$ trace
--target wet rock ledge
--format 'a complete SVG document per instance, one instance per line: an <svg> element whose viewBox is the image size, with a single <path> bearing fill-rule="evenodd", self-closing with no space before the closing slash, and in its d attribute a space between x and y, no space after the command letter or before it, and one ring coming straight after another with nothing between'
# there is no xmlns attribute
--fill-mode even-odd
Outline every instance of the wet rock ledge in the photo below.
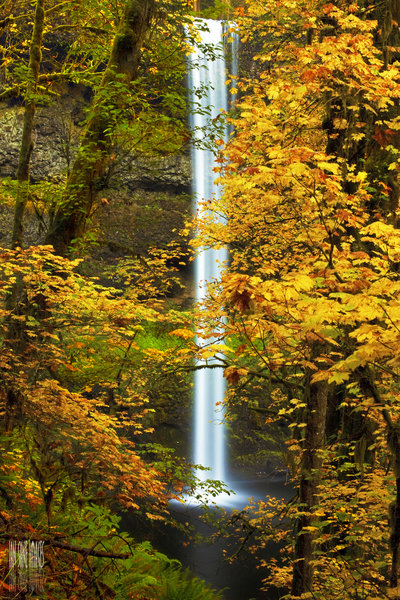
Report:
<svg viewBox="0 0 400 600"><path fill-rule="evenodd" d="M189 154L174 155L155 158L136 157L122 150L111 164L99 195L98 209L92 221L100 245L95 252L96 255L115 256L134 254L144 254L149 246L164 246L176 235L172 230L182 228L185 218L191 213L191 167ZM48 219L48 213L57 185L62 183L71 167L79 142L85 99L74 90L75 94L62 96L55 104L41 108L37 113L35 143L31 159L30 181L37 191L39 202L28 210L25 226L26 244L41 243L45 236ZM4 104L0 108L0 133L2 141L0 148L0 179L10 178L10 186L15 178L22 130L23 108ZM0 202L0 244L9 246L12 227L12 207Z"/></svg>

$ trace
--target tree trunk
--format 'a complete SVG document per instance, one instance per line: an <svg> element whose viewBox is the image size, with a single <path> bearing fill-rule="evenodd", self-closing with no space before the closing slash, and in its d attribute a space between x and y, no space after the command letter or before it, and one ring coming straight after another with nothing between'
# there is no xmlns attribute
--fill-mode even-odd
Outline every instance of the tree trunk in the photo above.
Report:
<svg viewBox="0 0 400 600"><path fill-rule="evenodd" d="M314 533L307 529L315 519L311 511L318 504L318 486L321 476L322 458L321 451L324 447L325 441L325 431L329 385L326 381L310 383L312 373L310 371L307 375L306 393L307 411L305 436L299 488L299 497L300 509L303 514L298 518L294 555L292 590L292 596L299 596L312 590L313 581Z"/></svg>
<svg viewBox="0 0 400 600"><path fill-rule="evenodd" d="M392 589L398 587L399 580L398 580L400 564L400 424L394 423L386 408L383 413L388 429L388 446L392 456L392 466L396 481L396 496L390 507L389 521L390 525L391 533L389 542L391 554L391 565L389 585Z"/></svg>
<svg viewBox="0 0 400 600"><path fill-rule="evenodd" d="M40 69L45 12L45 0L37 0L36 4L30 48L25 101L23 128L17 171L17 180L18 184L13 226L12 241L13 248L22 247L24 239L24 216L29 194L29 171L30 161L33 145L33 129L36 110L36 98L38 78ZM25 327L23 323L8 317L6 320L7 324L7 336L3 344L19 356L26 350L27 338ZM20 411L21 400L19 391L6 383L5 387L6 397L6 403L4 421L4 431L11 431ZM15 316L19 314L19 305L23 297L22 305L26 310L27 300L25 296L24 284L18 276L6 301L6 307ZM8 381L6 376L4 381Z"/></svg>
<svg viewBox="0 0 400 600"><path fill-rule="evenodd" d="M23 242L23 223L25 210L28 199L29 189L29 171L30 159L33 147L33 143L32 138L34 119L36 111L36 103L35 96L37 92L37 86L40 68L44 22L44 8L45 0L37 0L30 49L30 53L28 69L28 80L25 97L25 106L23 128L17 172L18 189L14 217L12 240L13 247L22 246Z"/></svg>
<svg viewBox="0 0 400 600"><path fill-rule="evenodd" d="M66 255L72 241L83 234L86 223L89 218L99 189L109 164L112 147L112 133L115 123L115 113L119 111L123 105L121 97L126 93L128 84L137 77L142 45L154 12L155 0L127 0L125 11L114 40L110 58L101 83L93 102L90 119L88 120L78 153L67 181L61 204L57 211L45 242L53 245L56 252L61 255ZM121 83L124 90L121 94Z"/></svg>
<svg viewBox="0 0 400 600"><path fill-rule="evenodd" d="M400 564L400 556L399 552L400 546L400 478L396 477L396 497L391 509L391 527L390 546L392 557L390 577L390 588L397 588L398 584L398 576Z"/></svg>
<svg viewBox="0 0 400 600"><path fill-rule="evenodd" d="M393 421L392 415L387 408L384 408L385 404L378 387L373 373L370 367L366 367L363 374L364 376L362 380L366 391L373 398L376 405L382 407L382 415L387 427L387 444L391 457L393 473L396 480L396 496L389 509L390 538L389 543L391 554L391 565L389 581L389 587L393 589L398 587L398 579L400 564L400 423ZM391 596L396 598L399 596Z"/></svg>

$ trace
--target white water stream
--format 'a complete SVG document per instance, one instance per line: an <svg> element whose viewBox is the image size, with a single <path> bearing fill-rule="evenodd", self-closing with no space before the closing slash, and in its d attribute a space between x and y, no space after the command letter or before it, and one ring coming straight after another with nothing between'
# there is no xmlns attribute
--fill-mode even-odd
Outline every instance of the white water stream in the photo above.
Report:
<svg viewBox="0 0 400 600"><path fill-rule="evenodd" d="M200 480L213 479L221 480L228 484L229 475L227 467L228 459L226 450L227 444L222 403L225 391L225 384L221 368L195 370L194 389L193 447L193 462L210 469L206 471L200 470L195 474ZM204 140L204 128L223 111L228 109L228 89L226 85L227 72L224 51L223 35L225 25L222 21L200 19L196 20L200 25L201 44L212 45L214 59L200 46L194 49L190 57L191 67L189 71L189 90L190 98L195 107L191 115L191 127L195 131L194 140ZM195 208L198 212L205 209L199 204L204 200L218 198L221 190L214 182L217 174L212 170L216 163L214 152L194 144L192 150L193 189ZM219 279L224 265L228 258L228 249L201 249L195 261L195 298L197 303L201 303L206 296L208 283ZM237 38L232 45L232 73L237 74ZM228 132L226 127L222 137L227 139ZM200 345L204 343L203 339L197 339ZM203 30L206 24L208 31Z"/></svg>

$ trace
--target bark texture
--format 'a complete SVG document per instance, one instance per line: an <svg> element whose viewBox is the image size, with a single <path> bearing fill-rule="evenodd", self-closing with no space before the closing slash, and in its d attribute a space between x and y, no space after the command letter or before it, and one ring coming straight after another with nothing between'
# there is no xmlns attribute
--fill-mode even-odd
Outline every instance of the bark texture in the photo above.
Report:
<svg viewBox="0 0 400 600"><path fill-rule="evenodd" d="M66 255L72 241L82 235L91 213L109 163L113 147L112 131L115 124L115 113L121 109L121 94L118 90L118 84L126 86L137 77L141 53L141 49L155 10L155 0L127 0L125 11L114 40L109 61L100 86L93 102L91 114L86 126L78 153L67 181L61 204L58 209L47 237L46 242L53 245L56 252L61 255Z"/></svg>
<svg viewBox="0 0 400 600"><path fill-rule="evenodd" d="M314 519L313 509L318 503L318 487L321 475L322 459L322 453L325 443L325 432L329 386L326 381L311 383L311 373L307 373L305 399L307 406L306 427L299 488L299 499L301 515L298 520L294 552L294 559L292 589L292 596L300 596L312 590L313 578L314 534L305 528L309 527Z"/></svg>
<svg viewBox="0 0 400 600"><path fill-rule="evenodd" d="M34 121L36 110L36 97L42 52L42 43L45 13L45 0L37 0L35 12L33 30L30 48L30 55L28 69L28 80L25 97L25 106L22 136L19 157L17 172L18 190L14 215L12 242L13 247L22 246L23 242L23 223L25 210L29 195L29 168L31 155L33 147L33 135Z"/></svg>

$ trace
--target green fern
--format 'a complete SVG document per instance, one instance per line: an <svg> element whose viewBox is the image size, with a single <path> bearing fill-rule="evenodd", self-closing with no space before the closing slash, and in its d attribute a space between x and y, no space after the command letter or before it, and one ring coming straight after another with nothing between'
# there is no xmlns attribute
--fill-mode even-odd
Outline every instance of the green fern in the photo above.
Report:
<svg viewBox="0 0 400 600"><path fill-rule="evenodd" d="M213 590L202 580L194 576L188 569L184 570L178 560L170 559L162 553L154 551L149 543L146 542L135 547L131 557L125 561L119 582L114 588L116 593L115 600L130 600L134 599L147 600L222 600L222 594Z"/></svg>
<svg viewBox="0 0 400 600"><path fill-rule="evenodd" d="M181 568L172 574L170 569L165 575L164 584L159 595L157 596L157 600L215 600L223 598L221 592L217 592L208 587L204 581L196 577L188 570L183 570Z"/></svg>

